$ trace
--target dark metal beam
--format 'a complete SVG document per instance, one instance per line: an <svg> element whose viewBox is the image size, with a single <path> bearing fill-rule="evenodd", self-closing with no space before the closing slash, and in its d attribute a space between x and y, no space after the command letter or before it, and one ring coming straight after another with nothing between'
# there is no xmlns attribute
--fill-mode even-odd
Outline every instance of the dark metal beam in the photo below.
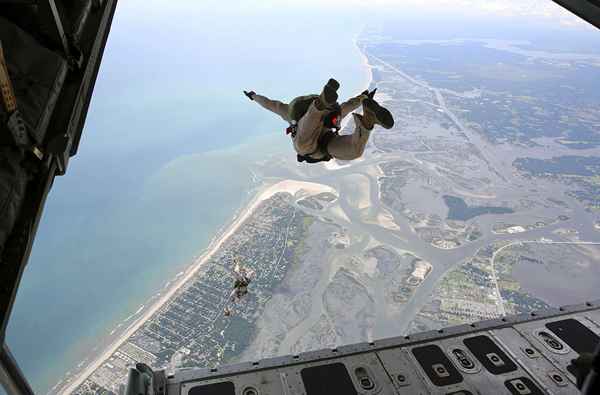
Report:
<svg viewBox="0 0 600 395"><path fill-rule="evenodd" d="M68 59L70 55L70 48L64 30L63 24L58 11L54 0L40 0L38 4L40 15L40 21L43 25L43 28L55 45L59 45L66 59Z"/></svg>
<svg viewBox="0 0 600 395"><path fill-rule="evenodd" d="M2 344L0 351L0 383L8 394L23 395L33 395L34 393L11 353L6 344Z"/></svg>
<svg viewBox="0 0 600 395"><path fill-rule="evenodd" d="M15 239L7 241L6 245L13 243L15 247L8 247L9 251L4 251L4 262L0 262L0 343L4 343L6 329L14 303L16 295L23 273L28 261L36 232L43 210L47 195L53 182L56 169L56 165L52 165L44 175L29 183L23 208L12 235Z"/></svg>
<svg viewBox="0 0 600 395"><path fill-rule="evenodd" d="M552 0L556 3L560 5L568 10L574 14L585 20L589 23L600 29L600 0Z"/></svg>
<svg viewBox="0 0 600 395"><path fill-rule="evenodd" d="M116 8L116 4L117 0L107 0L105 10L98 30L99 34L94 43L89 55L88 65L87 65L79 96L75 106L77 110L77 117L73 119L69 126L74 132L73 140L69 154L72 156L76 155L79 144L96 81L105 47Z"/></svg>
<svg viewBox="0 0 600 395"><path fill-rule="evenodd" d="M90 18L96 18L97 30L96 36L88 48L81 48L86 59L83 70L75 70L70 77L69 81L63 88L59 98L60 108L55 109L55 113L49 127L49 139L47 152L53 154L58 164L58 175L64 175L70 157L76 154L83 129L94 87L116 7L117 0L107 0L102 10L95 15L91 15Z"/></svg>

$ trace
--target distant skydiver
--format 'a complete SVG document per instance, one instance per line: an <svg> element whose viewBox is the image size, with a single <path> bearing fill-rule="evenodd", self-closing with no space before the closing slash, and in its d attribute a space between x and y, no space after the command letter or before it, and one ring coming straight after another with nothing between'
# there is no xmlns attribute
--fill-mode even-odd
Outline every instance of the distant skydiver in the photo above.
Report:
<svg viewBox="0 0 600 395"><path fill-rule="evenodd" d="M376 89L371 92L367 91L341 104L337 102L338 98L337 91L340 83L331 78L324 87L320 95L315 94L297 97L288 104L267 98L252 91L244 91L245 95L251 100L255 101L263 107L277 114L290 124L286 132L291 135L299 162L315 163L332 159L351 160L361 157L363 153L371 132L375 125L380 125L387 129L393 128L394 120L391 113L374 100ZM362 104L363 110L363 116L354 112L355 128L354 133L350 135L338 135L342 119Z"/></svg>
<svg viewBox="0 0 600 395"><path fill-rule="evenodd" d="M230 316L232 311L229 307L229 304L234 304L241 300L248 292L248 286L254 277L255 273L253 270L244 267L240 265L240 260L237 256L234 260L234 267L232 273L234 280L234 288L230 296L228 304L224 310L224 316Z"/></svg>

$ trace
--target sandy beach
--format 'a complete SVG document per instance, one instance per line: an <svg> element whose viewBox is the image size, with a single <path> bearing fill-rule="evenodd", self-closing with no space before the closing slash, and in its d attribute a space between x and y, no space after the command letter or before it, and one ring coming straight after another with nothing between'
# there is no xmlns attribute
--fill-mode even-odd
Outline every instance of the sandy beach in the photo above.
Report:
<svg viewBox="0 0 600 395"><path fill-rule="evenodd" d="M166 290L163 288L158 299L151 303L141 307L131 316L140 315L127 328L117 334L117 330L113 331L115 338L109 345L98 357L93 359L81 372L71 374L71 378L76 375L76 379L67 383L63 382L64 387L57 392L61 394L70 394L110 357L123 343L177 293L179 289L195 275L198 271L219 249L228 238L235 233L263 201L280 192L286 192L296 196L300 191L302 195L312 195L327 192L338 195L334 188L321 184L292 180L284 180L274 184L263 187L259 191L246 207L242 209L221 235L213 239L206 252L197 258L183 274L179 273L174 280L171 280Z"/></svg>

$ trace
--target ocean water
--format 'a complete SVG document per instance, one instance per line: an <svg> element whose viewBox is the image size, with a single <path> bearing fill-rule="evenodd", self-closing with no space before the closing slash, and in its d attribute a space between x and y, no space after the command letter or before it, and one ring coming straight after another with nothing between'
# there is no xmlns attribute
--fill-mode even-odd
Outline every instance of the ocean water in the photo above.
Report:
<svg viewBox="0 0 600 395"><path fill-rule="evenodd" d="M66 176L57 179L49 197L8 330L8 344L37 393L46 392L91 351L120 322L148 300L168 280L190 263L247 200L252 181L247 165L270 155L295 155L283 131L286 125L241 94L247 88L284 101L301 94L316 92L331 75L342 83L341 97L357 94L366 81L362 58L353 41L362 29L363 18L353 10L301 4L254 1L232 2L202 1L171 2L128 0L119 3L93 97L78 155L72 160Z"/></svg>

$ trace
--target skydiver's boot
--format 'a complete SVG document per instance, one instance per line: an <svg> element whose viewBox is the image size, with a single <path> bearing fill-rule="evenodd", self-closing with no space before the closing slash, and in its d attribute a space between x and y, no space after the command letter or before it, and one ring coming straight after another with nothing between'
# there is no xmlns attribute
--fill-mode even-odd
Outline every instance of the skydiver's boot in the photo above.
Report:
<svg viewBox="0 0 600 395"><path fill-rule="evenodd" d="M322 92L317 100L315 100L315 104L318 110L322 111L326 109L334 106L338 99L337 91L340 85L335 79L330 79L324 87Z"/></svg>
<svg viewBox="0 0 600 395"><path fill-rule="evenodd" d="M368 98L363 101L363 116L361 121L363 125L366 129L371 130L376 125L380 125L386 129L391 129L394 124L394 120L392 115L389 110L380 105L373 99Z"/></svg>
<svg viewBox="0 0 600 395"><path fill-rule="evenodd" d="M339 89L340 85L338 81L332 78L330 78L327 83L326 85L331 87L332 89L336 91Z"/></svg>

